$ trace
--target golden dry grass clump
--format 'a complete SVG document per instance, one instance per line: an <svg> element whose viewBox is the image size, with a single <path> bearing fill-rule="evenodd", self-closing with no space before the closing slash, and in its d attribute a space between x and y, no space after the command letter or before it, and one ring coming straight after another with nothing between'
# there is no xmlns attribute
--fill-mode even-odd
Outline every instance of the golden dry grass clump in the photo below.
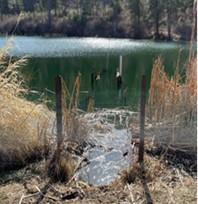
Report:
<svg viewBox="0 0 198 204"><path fill-rule="evenodd" d="M19 165L24 164L25 160L29 159L33 156L39 155L41 151L43 144L43 138L46 133L47 128L51 114L49 110L42 105L38 105L28 101L24 97L24 95L28 90L24 88L24 80L19 72L19 68L26 64L26 59L22 58L23 59L13 60L11 59L8 54L9 49L2 49L0 52L0 157L1 169L15 165Z"/></svg>
<svg viewBox="0 0 198 204"><path fill-rule="evenodd" d="M64 152L62 151L60 155L57 158L57 152L55 152L52 159L48 164L48 174L52 181L55 181L68 182L71 177L72 177L76 170L77 164L77 159L76 159L69 153Z"/></svg>
<svg viewBox="0 0 198 204"><path fill-rule="evenodd" d="M197 82L196 75L196 58L192 59L187 66L186 75L186 79L184 83L181 82L181 77L179 73L177 68L173 77L169 78L167 74L165 73L163 63L161 58L157 58L154 63L151 80L151 84L149 96L149 101L150 115L154 120L159 121L165 118L174 117L178 115L182 116L184 112L185 115L189 114L193 114L193 112L196 112Z"/></svg>
<svg viewBox="0 0 198 204"><path fill-rule="evenodd" d="M196 58L191 58L188 63L186 67L186 75L184 80L179 73L177 66L174 76L170 78L166 73L164 69L163 63L160 57L155 60L152 73L150 90L149 95L148 110L148 114L151 120L154 125L154 133L158 142L170 145L173 147L176 147L182 150L189 150L196 151L196 120L197 108L196 110L197 102L197 75L196 71L197 67L197 62Z"/></svg>

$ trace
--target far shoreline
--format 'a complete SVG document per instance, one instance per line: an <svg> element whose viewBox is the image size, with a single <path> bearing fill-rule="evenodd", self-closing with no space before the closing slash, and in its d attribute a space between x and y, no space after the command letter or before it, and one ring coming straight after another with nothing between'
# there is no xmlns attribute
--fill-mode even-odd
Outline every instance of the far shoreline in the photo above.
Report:
<svg viewBox="0 0 198 204"><path fill-rule="evenodd" d="M90 36L82 36L74 35L70 36L61 34L54 34L56 33L40 35L38 34L32 35L28 35L14 34L0 33L0 37L3 38L21 37L33 37L38 38L51 39L55 38L53 39L73 38L83 38L108 39L117 39L122 40L120 39L127 40L142 41L146 40L156 42L165 42L169 43L173 42L180 43L190 43L191 41L192 40L185 39L173 38L170 40L166 38L162 39L155 39L155 38L151 36L143 38L132 38L123 36L119 37L111 36ZM198 41L193 41L196 42Z"/></svg>

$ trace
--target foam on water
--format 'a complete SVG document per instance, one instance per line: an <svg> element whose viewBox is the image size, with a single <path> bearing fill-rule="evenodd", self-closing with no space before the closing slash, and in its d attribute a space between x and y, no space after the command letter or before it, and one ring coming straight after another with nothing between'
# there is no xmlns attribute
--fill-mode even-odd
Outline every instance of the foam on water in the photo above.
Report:
<svg viewBox="0 0 198 204"><path fill-rule="evenodd" d="M126 125L128 120L132 117L135 113L129 111L121 110L107 110L85 115L86 119L92 124L90 127L93 127L89 139L92 144L92 147L87 149L83 155L88 159L88 164L84 167L78 172L78 178L91 184L96 185L106 185L114 181L118 177L120 172L125 169L131 164L132 160L132 153L131 140L132 136Z"/></svg>

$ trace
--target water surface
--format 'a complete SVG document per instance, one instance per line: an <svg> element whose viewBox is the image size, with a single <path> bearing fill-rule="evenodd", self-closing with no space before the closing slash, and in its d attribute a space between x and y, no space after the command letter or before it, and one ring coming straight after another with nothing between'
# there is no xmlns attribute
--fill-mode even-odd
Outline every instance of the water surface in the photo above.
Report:
<svg viewBox="0 0 198 204"><path fill-rule="evenodd" d="M157 42L142 40L118 39L96 38L53 38L31 37L15 37L10 40L12 46L11 55L16 56L28 56L29 60L28 64L23 72L29 81L28 84L30 88L38 91L43 92L47 90L54 90L54 79L56 75L60 74L65 80L71 92L74 81L79 72L81 73L81 87L80 106L85 109L87 105L88 97L91 96L95 99L95 105L98 107L112 107L126 105L137 106L139 99L140 81L143 74L147 75L147 89L148 91L153 62L157 56L161 56L164 61L165 68L169 74L173 73L175 69L179 53L181 51L180 64L181 70L185 68L185 61L187 57L189 44L185 43L165 42ZM119 66L119 56L123 55L123 68L121 89L118 90L117 83L116 72ZM0 37L0 47L4 46L7 40L5 37ZM92 76L100 75L100 80L95 80L92 84ZM47 91L48 95L53 102L54 95ZM36 96L31 96L31 99L36 98Z"/></svg>

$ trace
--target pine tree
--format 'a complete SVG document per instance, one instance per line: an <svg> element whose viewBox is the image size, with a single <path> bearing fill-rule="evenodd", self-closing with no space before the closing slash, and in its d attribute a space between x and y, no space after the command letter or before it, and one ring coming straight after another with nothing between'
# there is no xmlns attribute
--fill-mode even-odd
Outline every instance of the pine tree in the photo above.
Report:
<svg viewBox="0 0 198 204"><path fill-rule="evenodd" d="M134 37L137 38L141 37L141 12L143 12L141 8L142 6L140 0L129 0L129 7L131 11L133 18L133 23L134 33Z"/></svg>
<svg viewBox="0 0 198 204"><path fill-rule="evenodd" d="M158 39L160 35L159 34L160 21L162 12L163 10L163 6L162 1L164 0L150 0L149 3L150 14L152 15L150 15L152 22L153 20L155 30L154 37Z"/></svg>
<svg viewBox="0 0 198 204"><path fill-rule="evenodd" d="M51 28L51 17L52 19L51 14L52 4L52 0L48 0L48 6L47 4L48 8L48 29L50 32Z"/></svg>
<svg viewBox="0 0 198 204"><path fill-rule="evenodd" d="M174 18L175 20L174 16L176 15L177 11L177 1L175 0L166 0L168 1L164 2L165 4L167 19L167 28L168 36L168 40L171 40L172 38L171 34L172 30L172 25L174 22Z"/></svg>

